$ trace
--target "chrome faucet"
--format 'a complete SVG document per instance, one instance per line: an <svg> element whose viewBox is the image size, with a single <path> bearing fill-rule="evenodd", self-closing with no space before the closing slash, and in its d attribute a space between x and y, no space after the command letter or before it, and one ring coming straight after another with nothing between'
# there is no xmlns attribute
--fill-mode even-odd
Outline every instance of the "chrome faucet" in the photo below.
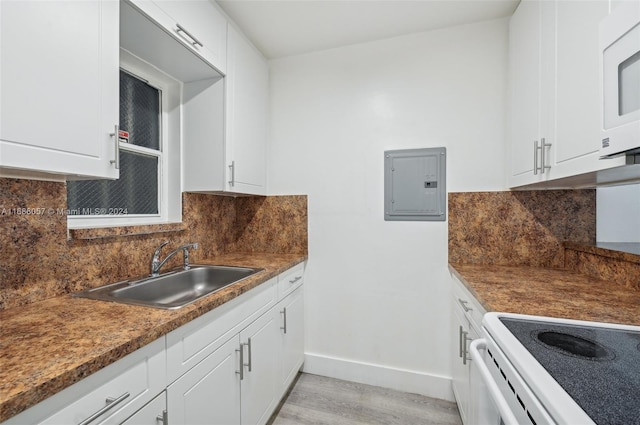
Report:
<svg viewBox="0 0 640 425"><path fill-rule="evenodd" d="M176 254L182 251L184 253L183 268L185 270L190 270L189 255L189 249L198 249L198 243L195 243L183 245L170 252L161 262L159 258L162 248L169 243L169 241L165 241L156 249L152 257L151 264L151 277L155 277L159 276L159 272L163 265L172 257Z"/></svg>

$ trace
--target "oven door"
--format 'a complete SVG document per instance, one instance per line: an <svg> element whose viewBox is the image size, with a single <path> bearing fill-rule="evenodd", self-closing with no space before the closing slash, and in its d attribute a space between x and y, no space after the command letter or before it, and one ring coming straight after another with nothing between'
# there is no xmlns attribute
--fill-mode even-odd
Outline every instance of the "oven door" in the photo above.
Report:
<svg viewBox="0 0 640 425"><path fill-rule="evenodd" d="M497 425L519 425L514 413L502 393L496 381L491 374L490 370L487 364L493 360L487 356L486 339L476 339L471 344L469 349L474 366L472 369L472 384L471 391L474 393L470 396L474 401L472 425L478 424Z"/></svg>
<svg viewBox="0 0 640 425"><path fill-rule="evenodd" d="M478 425L493 424L518 425L552 425L556 424L508 359L485 329L485 338L474 340L470 346L470 353L482 382L486 387L477 398L479 406L478 411L478 421L473 423Z"/></svg>

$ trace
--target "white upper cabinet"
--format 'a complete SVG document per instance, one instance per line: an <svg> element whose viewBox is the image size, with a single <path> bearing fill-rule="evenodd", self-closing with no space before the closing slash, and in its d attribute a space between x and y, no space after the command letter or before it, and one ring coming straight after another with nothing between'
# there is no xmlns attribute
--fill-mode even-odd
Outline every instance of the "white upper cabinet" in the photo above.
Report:
<svg viewBox="0 0 640 425"><path fill-rule="evenodd" d="M510 21L509 34L509 56L510 66L509 70L510 84L510 125L511 159L510 166L511 186L523 179L527 181L533 178L533 166L532 147L540 132L540 84L541 80L540 51L540 35L541 31L540 16L541 3L537 1L525 1L521 2Z"/></svg>
<svg viewBox="0 0 640 425"><path fill-rule="evenodd" d="M230 26L228 33L228 71L226 85L226 133L227 147L226 154L231 173L228 184L228 190L260 195L266 195L266 149L268 94L269 75L268 66L264 58L240 33Z"/></svg>
<svg viewBox="0 0 640 425"><path fill-rule="evenodd" d="M552 184L556 180L623 165L624 158L599 160L598 148L601 125L599 23L609 12L609 0L557 0L553 1L523 0L510 21L509 73L510 77L509 142L511 149L509 172L509 187L517 187L537 183Z"/></svg>
<svg viewBox="0 0 640 425"><path fill-rule="evenodd" d="M132 3L146 14L183 44L195 52L204 60L208 62L223 74L226 72L227 22L225 18L209 0L131 0Z"/></svg>
<svg viewBox="0 0 640 425"><path fill-rule="evenodd" d="M269 72L266 60L233 26L229 25L227 51L227 75L222 81L214 78L184 84L183 122L184 126L183 165L183 191L260 195L266 195L266 145Z"/></svg>
<svg viewBox="0 0 640 425"><path fill-rule="evenodd" d="M113 136L118 119L119 79L119 59L118 24L119 2L113 1L0 1L0 175L15 175L52 178L56 175L68 177L119 178L116 163L116 140Z"/></svg>

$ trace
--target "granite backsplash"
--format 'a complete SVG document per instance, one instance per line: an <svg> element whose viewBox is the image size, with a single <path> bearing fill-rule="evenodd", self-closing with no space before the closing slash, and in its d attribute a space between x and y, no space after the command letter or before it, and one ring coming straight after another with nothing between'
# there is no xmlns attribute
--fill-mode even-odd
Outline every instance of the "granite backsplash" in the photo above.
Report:
<svg viewBox="0 0 640 425"><path fill-rule="evenodd" d="M518 191L508 192L478 192L450 193L448 198L449 206L449 263L516 265L558 268L564 268L564 241L595 243L596 237L596 194L594 189L581 190Z"/></svg>
<svg viewBox="0 0 640 425"><path fill-rule="evenodd" d="M473 264L527 266L563 269L575 271L585 275L640 290L640 255L603 248L596 243L596 193L594 189L577 190L556 190L534 191L448 193L449 211L449 242L448 246L449 262L455 264Z"/></svg>
<svg viewBox="0 0 640 425"><path fill-rule="evenodd" d="M0 310L39 301L63 294L95 287L148 273L150 257L155 248L165 240L171 241L166 251L183 243L198 242L201 246L191 254L192 263L202 259L212 259L221 254L233 252L251 252L307 254L307 197L303 195L256 197L233 197L204 194L184 193L182 224L72 231L68 237L65 211L66 205L66 183L11 179L0 179L0 294ZM178 266L182 260L177 256L165 267ZM20 214L22 208L29 208L37 214Z"/></svg>

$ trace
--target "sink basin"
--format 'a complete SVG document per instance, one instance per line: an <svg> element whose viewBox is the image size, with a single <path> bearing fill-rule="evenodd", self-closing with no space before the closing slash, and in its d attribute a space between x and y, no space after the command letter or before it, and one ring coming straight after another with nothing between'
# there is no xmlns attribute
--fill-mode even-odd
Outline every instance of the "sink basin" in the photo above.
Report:
<svg viewBox="0 0 640 425"><path fill-rule="evenodd" d="M134 281L126 281L72 294L72 296L102 300L167 309L177 309L184 306L255 274L264 269L260 269L241 267L194 265L188 270L181 270L167 273L157 277L150 277Z"/></svg>

